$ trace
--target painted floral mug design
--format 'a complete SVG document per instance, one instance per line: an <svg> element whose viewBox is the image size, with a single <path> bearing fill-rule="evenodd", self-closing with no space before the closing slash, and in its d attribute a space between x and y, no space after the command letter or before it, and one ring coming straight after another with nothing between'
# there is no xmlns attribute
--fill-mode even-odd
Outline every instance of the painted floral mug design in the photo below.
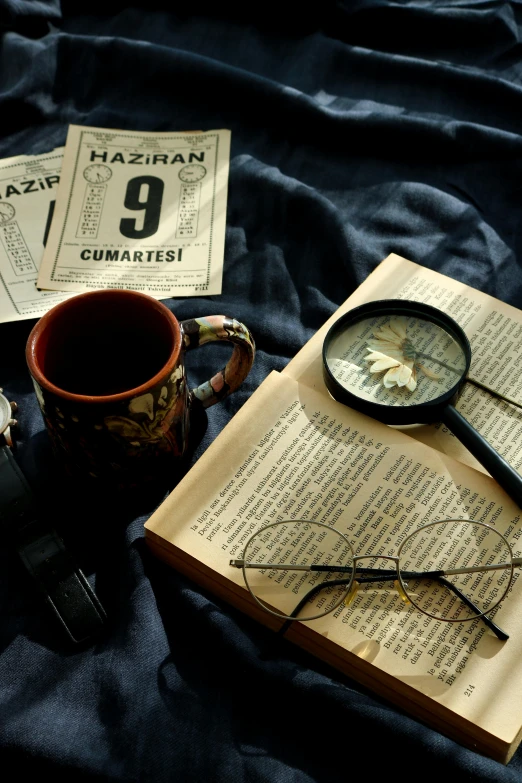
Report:
<svg viewBox="0 0 522 783"><path fill-rule="evenodd" d="M38 400L55 453L67 472L73 476L85 476L121 487L140 485L154 479L159 469L177 464L188 448L191 409L198 405L207 408L234 392L249 374L255 355L255 344L249 329L239 321L221 314L179 321L162 302L141 293L110 289L77 295L53 307L33 327L27 342L26 357ZM186 352L213 341L225 341L234 344L233 352L226 366L197 388L190 389L187 382L184 357Z"/></svg>

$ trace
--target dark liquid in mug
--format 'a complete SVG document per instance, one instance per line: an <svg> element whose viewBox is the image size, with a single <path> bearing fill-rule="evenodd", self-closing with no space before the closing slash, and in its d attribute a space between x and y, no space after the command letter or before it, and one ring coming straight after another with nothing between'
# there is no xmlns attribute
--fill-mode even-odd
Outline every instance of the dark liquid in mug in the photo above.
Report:
<svg viewBox="0 0 522 783"><path fill-rule="evenodd" d="M154 377L166 363L171 355L172 345L167 338L159 334L153 334L127 327L123 330L110 328L99 334L95 328L90 334L63 335L50 360L46 362L45 374L50 381L60 388L71 393L92 396L101 396L112 395L131 390L145 383Z"/></svg>

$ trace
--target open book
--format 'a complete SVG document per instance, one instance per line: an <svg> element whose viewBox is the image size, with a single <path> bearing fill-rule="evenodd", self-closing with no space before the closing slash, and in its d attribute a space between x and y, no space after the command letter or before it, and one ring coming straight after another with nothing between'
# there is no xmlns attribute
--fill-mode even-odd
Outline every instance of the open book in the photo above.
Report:
<svg viewBox="0 0 522 783"><path fill-rule="evenodd" d="M397 550L406 532L436 519L465 518L493 525L509 542L516 558L522 554L522 512L448 430L440 425L391 428L334 401L323 384L322 347L327 330L342 313L365 302L379 299L400 298L425 302L447 312L465 330L474 351L470 375L512 398L521 399L522 312L474 289L392 254L379 266L281 372L271 373L146 523L146 540L154 553L193 580L275 630L280 629L284 621L262 609L245 586L242 571L231 566L230 559L241 558L246 542L260 526L281 520L312 519L334 527L346 535L357 554ZM310 622L293 621L286 632L286 637L459 743L507 764L522 738L522 588L516 568L511 588L494 613L494 621L511 636L506 642L496 637L480 618L460 624L431 618L399 600L392 584L364 592L348 605L343 600L334 611ZM522 415L519 409L468 383L456 407L518 471L522 463Z"/></svg>

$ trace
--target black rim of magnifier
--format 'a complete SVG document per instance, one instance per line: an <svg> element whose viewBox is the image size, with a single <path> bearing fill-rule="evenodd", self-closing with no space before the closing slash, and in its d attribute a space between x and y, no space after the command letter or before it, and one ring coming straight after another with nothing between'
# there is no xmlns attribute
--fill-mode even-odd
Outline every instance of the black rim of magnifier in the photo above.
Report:
<svg viewBox="0 0 522 783"><path fill-rule="evenodd" d="M441 410L449 404L455 404L465 383L471 360L471 347L468 339L461 327L450 317L438 309L423 303L406 300L389 299L368 302L345 313L330 327L323 344L323 374L326 386L334 399L384 423L394 425L401 425L430 423L441 418ZM328 365L328 352L333 340L349 327L370 317L386 316L387 315L400 315L406 317L418 317L436 324L449 334L461 347L465 356L466 364L461 376L451 389L431 401L414 404L410 406L396 406L372 402L358 396L347 390L341 383L336 380Z"/></svg>

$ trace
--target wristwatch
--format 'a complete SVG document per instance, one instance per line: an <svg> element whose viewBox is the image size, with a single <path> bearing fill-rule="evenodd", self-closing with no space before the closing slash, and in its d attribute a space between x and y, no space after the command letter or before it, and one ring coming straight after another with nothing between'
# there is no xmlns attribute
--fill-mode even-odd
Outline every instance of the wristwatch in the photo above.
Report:
<svg viewBox="0 0 522 783"><path fill-rule="evenodd" d="M34 579L48 606L71 642L78 644L90 641L104 628L107 617L103 607L82 571L78 566L55 529L39 518L34 494L13 453L12 428L16 428L17 422L12 416L17 410L17 404L9 401L0 387L0 525L8 540L12 542L28 572Z"/></svg>

